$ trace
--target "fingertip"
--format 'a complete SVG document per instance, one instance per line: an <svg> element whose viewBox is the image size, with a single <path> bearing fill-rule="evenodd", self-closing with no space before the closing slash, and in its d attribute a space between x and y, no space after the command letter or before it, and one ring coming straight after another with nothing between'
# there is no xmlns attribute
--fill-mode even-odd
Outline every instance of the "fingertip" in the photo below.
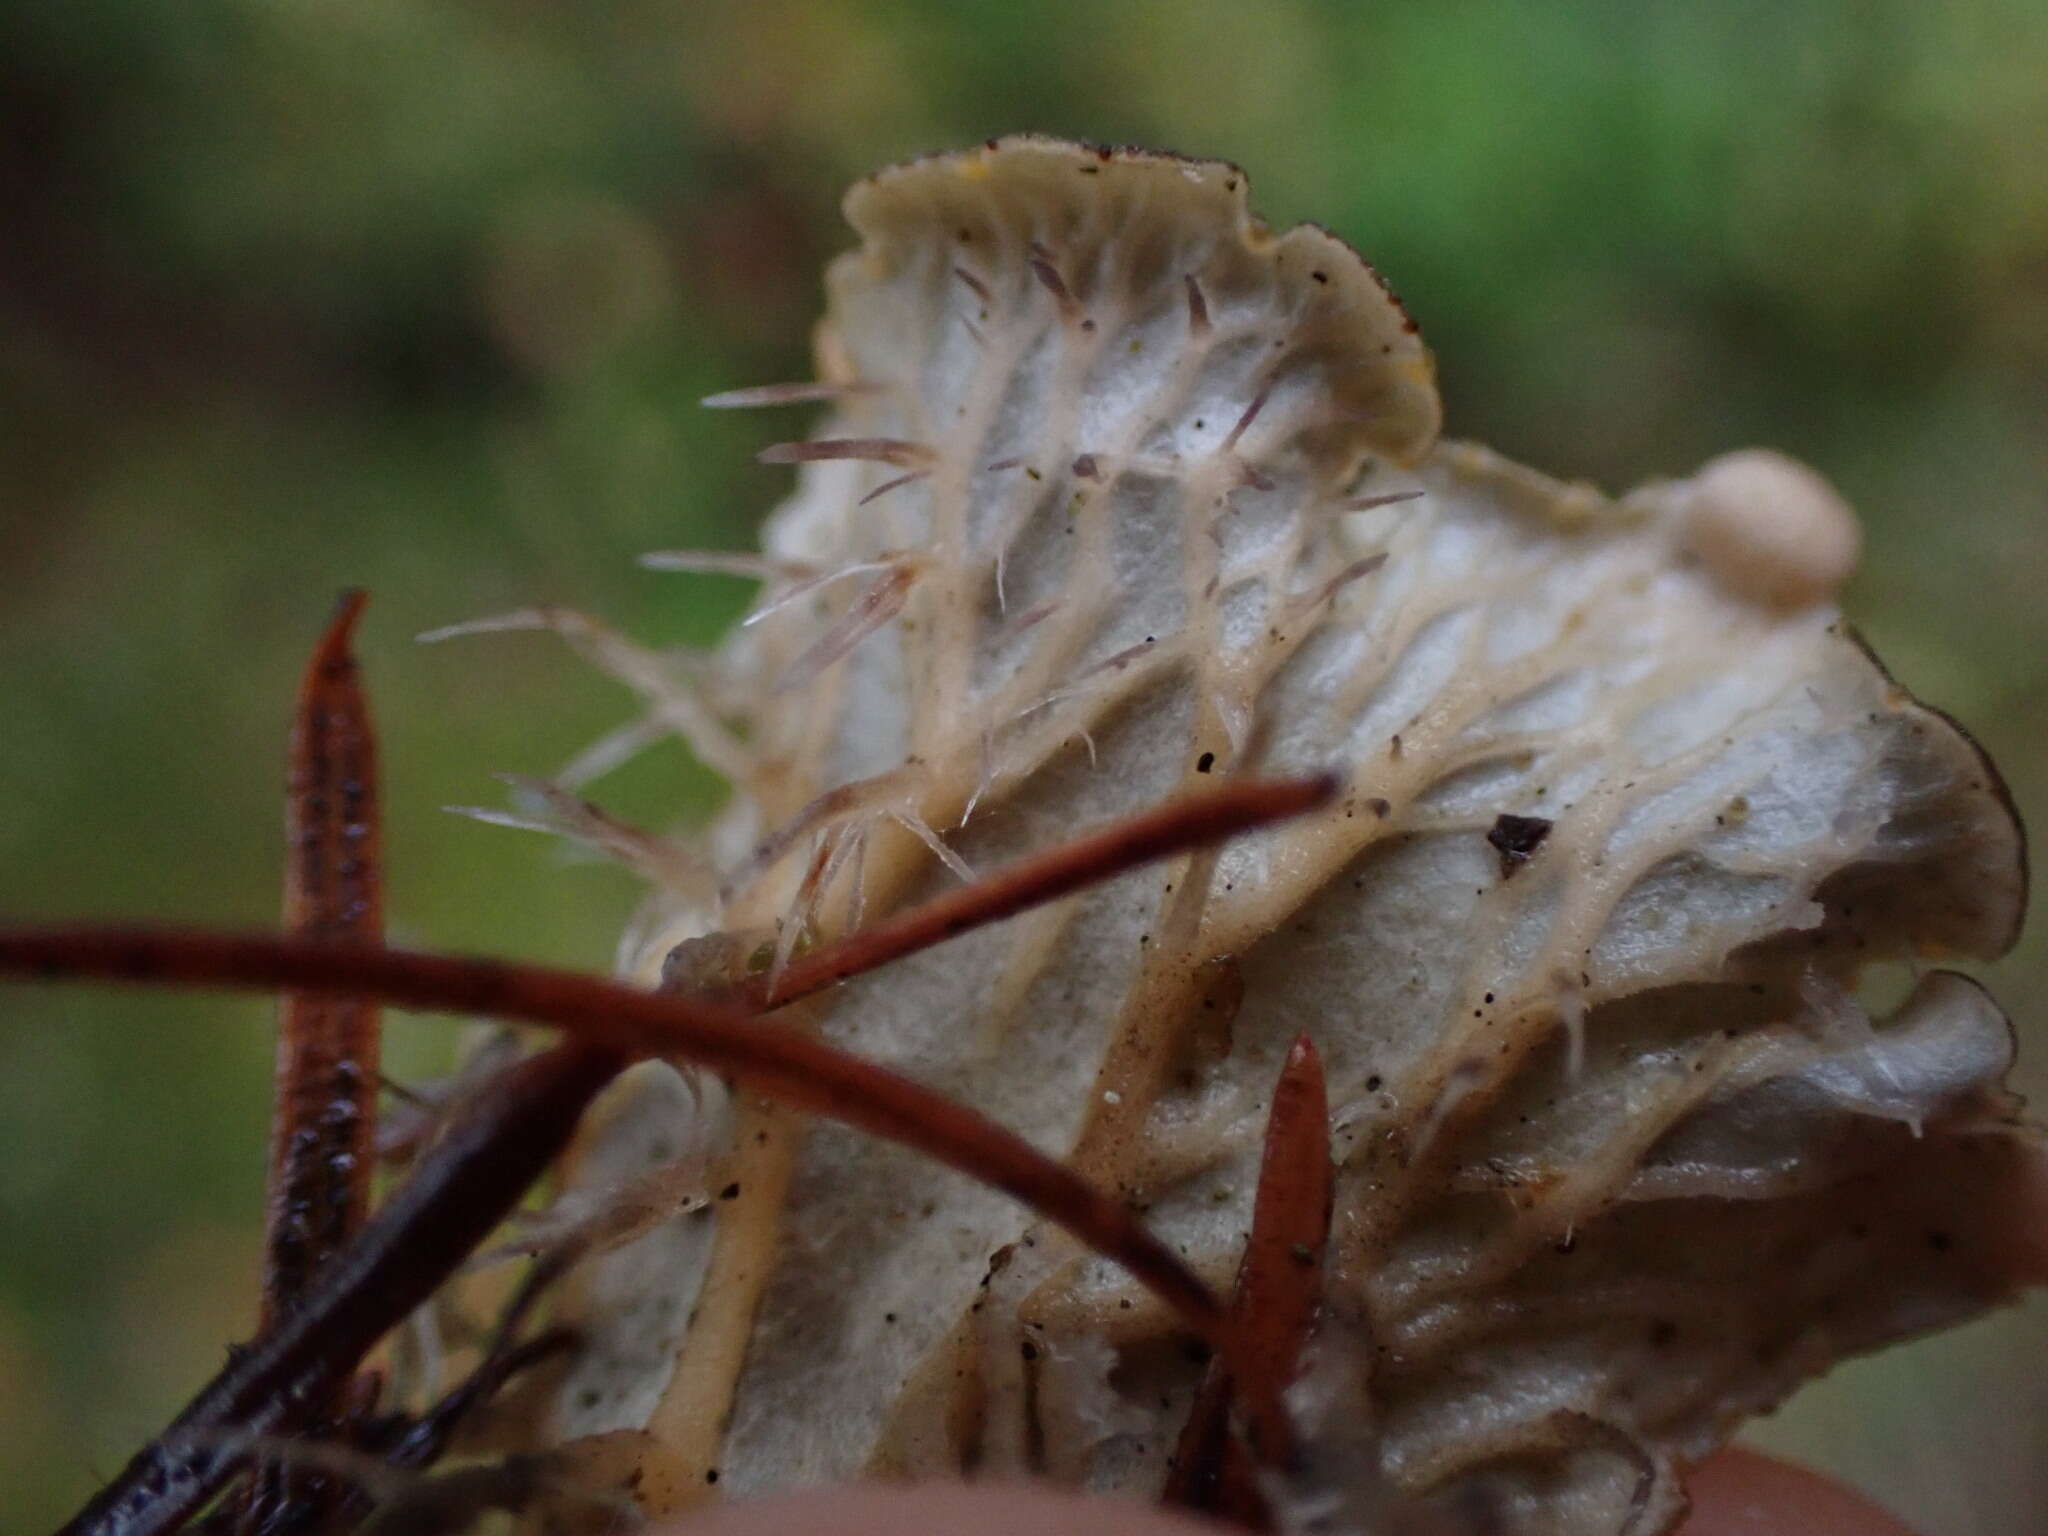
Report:
<svg viewBox="0 0 2048 1536"><path fill-rule="evenodd" d="M1740 1447L1730 1447L1696 1468L1686 1481L1693 1509L1677 1536L1805 1536L1822 1531L1834 1536L1915 1536L1908 1527L1870 1501L1826 1477Z"/></svg>

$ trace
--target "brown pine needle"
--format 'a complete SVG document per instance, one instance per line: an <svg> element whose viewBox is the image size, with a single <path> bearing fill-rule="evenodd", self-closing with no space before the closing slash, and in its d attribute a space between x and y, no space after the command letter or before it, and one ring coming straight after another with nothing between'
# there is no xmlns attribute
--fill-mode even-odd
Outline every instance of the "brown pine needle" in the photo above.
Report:
<svg viewBox="0 0 2048 1536"><path fill-rule="evenodd" d="M365 946L351 947L267 936L159 929L79 928L0 933L0 972L40 980L95 978L126 983L247 990L288 989L373 996L393 1006L460 1015L478 1014L556 1027L597 1051L673 1058L728 1076L792 1105L910 1147L1015 1197L1130 1271L1219 1349L1231 1347L1222 1307L1206 1286L1123 1205L1006 1129L931 1090L800 1032L734 1008L678 995L653 994L566 970Z"/></svg>
<svg viewBox="0 0 2048 1536"><path fill-rule="evenodd" d="M1238 1375L1235 1387L1253 1453L1263 1465L1284 1460L1291 1450L1291 1430L1283 1404L1320 1306L1324 1257L1330 1225L1333 1178L1326 1091L1319 1055L1305 1034L1292 1045L1276 1088L1270 1115L1251 1232L1232 1304L1232 1324L1240 1343L1239 1354L1255 1368Z"/></svg>
<svg viewBox="0 0 2048 1536"><path fill-rule="evenodd" d="M280 997L265 1224L261 1326L268 1329L300 1304L319 1270L361 1230L368 1218L376 1153L381 1027L377 1002L363 997L290 993ZM377 943L382 932L381 847L375 734L351 641L368 594L356 589L343 594L303 673L288 749L283 925L293 936L322 942ZM269 1462L250 1482L243 1500L240 1529L255 1531L288 1502L317 1522L335 1509L342 1489ZM291 1431L338 1415L347 1379L337 1376L324 1389L293 1396L278 1428Z"/></svg>
<svg viewBox="0 0 2048 1536"><path fill-rule="evenodd" d="M380 1023L377 1003L357 996L286 994L281 999L267 1208L263 1316L267 1323L295 1303L311 1275L366 1220L375 1150ZM304 674L289 749L284 928L295 937L326 942L377 943L381 936L381 858L375 739L350 641L367 594L345 593Z"/></svg>
<svg viewBox="0 0 2048 1536"><path fill-rule="evenodd" d="M769 1006L779 1006L985 924L1002 919L1142 865L1315 809L1336 796L1338 780L1328 776L1297 780L1248 780L1215 790L1184 795L1160 807L1023 860L972 885L952 891L792 962L769 994Z"/></svg>
<svg viewBox="0 0 2048 1536"><path fill-rule="evenodd" d="M1285 1465L1294 1455L1294 1435L1284 1402L1319 1311L1333 1187L1326 1090L1319 1057L1306 1034L1295 1040L1281 1072L1270 1112L1252 1224L1229 1315L1236 1346L1229 1360L1214 1358L1191 1407L1163 1498L1166 1503L1207 1511L1259 1530L1272 1529L1271 1513L1257 1484L1256 1467ZM1246 1439L1241 1442L1230 1433L1233 1404Z"/></svg>

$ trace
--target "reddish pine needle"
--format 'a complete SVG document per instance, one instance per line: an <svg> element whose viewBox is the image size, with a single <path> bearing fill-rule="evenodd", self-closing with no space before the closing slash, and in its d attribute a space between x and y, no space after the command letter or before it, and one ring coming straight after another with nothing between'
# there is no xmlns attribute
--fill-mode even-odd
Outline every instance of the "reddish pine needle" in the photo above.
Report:
<svg viewBox="0 0 2048 1536"><path fill-rule="evenodd" d="M1333 1186L1325 1083L1318 1055L1306 1034L1293 1043L1279 1078L1270 1112L1252 1224L1230 1309L1235 1346L1229 1361L1214 1359L1201 1385L1179 1443L1164 1499L1168 1503L1208 1511L1258 1530L1272 1529L1271 1513L1257 1484L1256 1466L1284 1466L1294 1455L1294 1436L1284 1397L1296 1374L1320 1306ZM1246 1438L1242 1443L1229 1432L1233 1404Z"/></svg>
<svg viewBox="0 0 2048 1536"><path fill-rule="evenodd" d="M1234 1384L1254 1454L1269 1465L1289 1455L1291 1432L1283 1402L1320 1308L1324 1257L1330 1226L1333 1183L1326 1090L1319 1055L1305 1034L1292 1045L1274 1094L1250 1236L1231 1309L1242 1358L1256 1368L1240 1373Z"/></svg>
<svg viewBox="0 0 2048 1536"><path fill-rule="evenodd" d="M320 1269L367 1222L375 1154L381 1020L374 1000L338 995L286 993L280 998L265 1231L261 1327L268 1330L300 1303ZM351 641L367 595L359 590L344 593L303 674L288 751L283 922L287 933L309 940L374 944L381 939L381 852L375 737ZM269 1465L250 1481L240 1514L240 1530L255 1533L289 1505L311 1525L321 1524L345 1494L334 1481ZM336 1377L324 1390L296 1397L278 1427L292 1431L338 1417L346 1378Z"/></svg>
<svg viewBox="0 0 2048 1536"><path fill-rule="evenodd" d="M1309 779L1246 781L1211 791L1183 795L1162 806L1031 857L977 883L950 892L792 962L773 986L768 1005L780 1006L967 931L1067 895L1148 862L1186 852L1316 808L1334 798L1339 783L1329 776Z"/></svg>
<svg viewBox="0 0 2048 1536"><path fill-rule="evenodd" d="M267 1211L263 1316L266 1326L297 1301L312 1275L367 1218L374 1161L380 1032L378 1005L370 999L332 994L286 994L281 998ZM374 734L350 641L367 596L356 590L344 595L304 674L289 750L284 928L303 939L374 945L381 937L381 866Z"/></svg>
<svg viewBox="0 0 2048 1536"><path fill-rule="evenodd" d="M281 988L375 996L389 1005L459 1015L479 1014L560 1028L586 1046L630 1056L668 1056L736 1079L782 1101L908 1146L1016 1197L1131 1271L1220 1349L1229 1347L1223 1308L1206 1286L1123 1205L992 1121L922 1086L790 1028L731 1007L678 995L654 994L566 970L396 950L185 930L86 928L0 933L0 972L42 980L89 978L156 985L264 990Z"/></svg>

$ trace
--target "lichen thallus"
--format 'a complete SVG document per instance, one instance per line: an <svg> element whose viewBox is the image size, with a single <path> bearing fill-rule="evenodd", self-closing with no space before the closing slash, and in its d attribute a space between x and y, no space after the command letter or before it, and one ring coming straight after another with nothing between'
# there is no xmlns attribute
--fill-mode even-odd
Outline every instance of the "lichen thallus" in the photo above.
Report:
<svg viewBox="0 0 2048 1536"><path fill-rule="evenodd" d="M1214 1366L1189 1423L1171 1500L1261 1524L1266 1515L1250 1469L1289 1452L1283 1394L1314 1316L1330 1203L1327 1122L1319 1061L1304 1038L1290 1055L1274 1096L1266 1166L1234 1303L1228 1308L1119 1201L974 1111L773 1018L784 1005L928 946L1122 873L1318 807L1336 791L1330 779L1250 781L1186 795L861 929L726 990L649 992L559 969L402 951L382 945L374 739L350 641L365 599L347 594L306 668L291 744L284 935L102 927L0 931L0 975L32 981L86 980L283 992L261 1322L257 1335L63 1529L65 1536L148 1536L190 1527L265 1536L349 1526L364 1515L373 1471L423 1469L440 1456L463 1416L519 1369L575 1342L557 1330L518 1340L540 1289L576 1255L544 1254L510 1304L472 1377L417 1415L379 1404L380 1379L362 1366L369 1351L448 1280L550 1169L594 1097L632 1061L656 1056L729 1077L789 1104L909 1146L1012 1195L1131 1271L1215 1350ZM521 1058L466 1092L381 1206L369 1211L369 1171L375 1156L379 1004L552 1026L565 1041ZM534 1468L510 1465L433 1503L434 1521L532 1497ZM241 1494L220 1495L253 1465Z"/></svg>

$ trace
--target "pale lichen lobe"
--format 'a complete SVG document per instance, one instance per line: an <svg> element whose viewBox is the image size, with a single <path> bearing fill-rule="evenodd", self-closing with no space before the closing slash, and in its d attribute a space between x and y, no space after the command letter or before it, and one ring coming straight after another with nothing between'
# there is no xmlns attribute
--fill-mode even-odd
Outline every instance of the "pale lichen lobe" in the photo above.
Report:
<svg viewBox="0 0 2048 1536"><path fill-rule="evenodd" d="M1330 810L966 935L805 1005L825 1035L972 1103L1127 1197L1221 1289L1242 1248L1269 1090L1296 1035L1313 1037L1329 1077L1337 1196L1328 1267L1334 1316L1312 1374L1372 1432L1321 1473L1535 1532L1665 1530L1682 1510L1677 1471L1836 1357L1972 1314L2008 1292L1992 1254L2017 1140L2006 1021L1973 982L1931 971L1881 1017L1857 1001L1872 966L2000 952L2014 937L2025 888L2018 829L1988 762L1881 673L1830 605L1858 550L1853 516L1811 470L1755 452L1611 500L1464 445L1440 445L1432 365L1408 316L1356 254L1319 229L1274 234L1248 215L1243 174L1224 164L1018 138L881 172L847 197L861 246L832 265L817 351L830 413L811 439L769 455L798 465L798 488L765 527L761 613L694 674L684 726L734 748L735 801L697 851L717 879L657 892L627 957L650 980L673 944L719 928L767 935L773 963L932 889L1222 776L1337 769L1348 790ZM645 1503L857 1477L1032 1474L1152 1496L1201 1371L1163 1308L1001 1197L891 1148L742 1099L727 1130L733 1198L586 1267L568 1308L593 1341L552 1406L554 1438L645 1429ZM583 1177L620 1169L682 1100L668 1084L591 1136ZM1333 1443L1360 1430L1350 1411L1302 1428ZM651 1322L650 1289L691 1303Z"/></svg>

